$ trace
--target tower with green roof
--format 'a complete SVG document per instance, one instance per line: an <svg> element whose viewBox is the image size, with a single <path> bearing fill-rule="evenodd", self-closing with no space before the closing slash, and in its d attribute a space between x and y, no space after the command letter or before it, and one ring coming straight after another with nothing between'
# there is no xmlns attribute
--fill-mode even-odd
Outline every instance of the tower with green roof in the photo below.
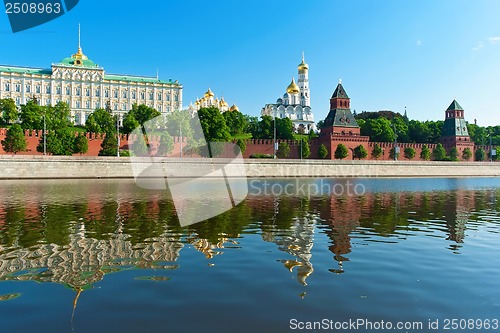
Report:
<svg viewBox="0 0 500 333"><path fill-rule="evenodd" d="M445 112L445 119L442 130L441 137L441 142L447 151L451 150L453 148L457 148L460 157L465 148L474 149L474 144L471 140L468 131L466 122L464 116L464 110L456 100L452 102Z"/></svg>

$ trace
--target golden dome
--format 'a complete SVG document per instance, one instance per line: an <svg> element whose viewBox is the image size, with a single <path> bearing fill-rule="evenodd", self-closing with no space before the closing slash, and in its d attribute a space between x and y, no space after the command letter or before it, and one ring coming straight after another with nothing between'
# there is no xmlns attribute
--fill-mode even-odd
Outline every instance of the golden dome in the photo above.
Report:
<svg viewBox="0 0 500 333"><path fill-rule="evenodd" d="M207 97L214 97L214 93L212 92L210 88L209 88L205 94L204 96Z"/></svg>
<svg viewBox="0 0 500 333"><path fill-rule="evenodd" d="M239 111L239 109L236 104L233 104L229 109L229 111Z"/></svg>
<svg viewBox="0 0 500 333"><path fill-rule="evenodd" d="M295 84L294 78L292 78L292 82L290 84L287 88L287 93L294 94L298 94L300 91L300 89L296 83Z"/></svg>
<svg viewBox="0 0 500 333"><path fill-rule="evenodd" d="M309 68L307 63L304 62L304 60L298 65L298 69L299 73L303 73L307 71L308 71Z"/></svg>

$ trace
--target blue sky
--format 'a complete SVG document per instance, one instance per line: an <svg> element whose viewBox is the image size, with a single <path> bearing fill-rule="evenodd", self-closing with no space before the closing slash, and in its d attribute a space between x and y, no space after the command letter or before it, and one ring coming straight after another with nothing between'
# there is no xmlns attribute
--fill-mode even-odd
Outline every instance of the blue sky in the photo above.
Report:
<svg viewBox="0 0 500 333"><path fill-rule="evenodd" d="M46 67L76 52L78 22L82 27L82 46L84 53L110 73L117 73L155 76L158 68L160 79L176 79L184 85L184 106L202 95L208 87L231 103L235 102L243 113L258 116L264 104L274 102L284 92L292 77L297 76L302 50L310 67L311 102L316 121L323 119L328 113L330 97L340 78L351 99L351 107L357 111L390 110L404 112L405 105L410 118L422 120L439 120L444 118L444 111L455 97L464 108L467 121L477 120L479 125L499 125L500 119L500 1L430 0L409 1L325 0L296 1L292 0L220 1L159 0L125 1L108 0L104 1L80 0L79 4L64 16L36 28L12 34L6 14L0 13L0 64Z"/></svg>

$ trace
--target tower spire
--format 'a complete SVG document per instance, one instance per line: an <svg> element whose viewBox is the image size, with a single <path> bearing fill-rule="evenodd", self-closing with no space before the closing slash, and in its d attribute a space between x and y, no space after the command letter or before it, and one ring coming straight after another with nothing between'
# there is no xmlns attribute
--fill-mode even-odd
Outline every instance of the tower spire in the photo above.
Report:
<svg viewBox="0 0 500 333"><path fill-rule="evenodd" d="M79 22L78 27L78 49L79 53L82 53L81 44L81 27Z"/></svg>
<svg viewBox="0 0 500 333"><path fill-rule="evenodd" d="M305 62L304 50L303 52L302 50L302 62Z"/></svg>

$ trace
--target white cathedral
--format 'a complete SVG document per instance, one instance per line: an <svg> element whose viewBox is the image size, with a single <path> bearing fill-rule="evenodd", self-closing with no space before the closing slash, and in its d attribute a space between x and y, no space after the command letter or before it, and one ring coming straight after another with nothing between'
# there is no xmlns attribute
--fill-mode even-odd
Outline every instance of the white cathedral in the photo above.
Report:
<svg viewBox="0 0 500 333"><path fill-rule="evenodd" d="M261 112L262 116L266 115L271 117L288 118L292 121L293 127L295 132L309 133L310 131L317 132L313 114L310 105L310 94L308 74L309 68L302 55L302 61L298 66L298 80L296 84L294 77L292 80L285 93L282 98L278 98L275 104L266 104Z"/></svg>

